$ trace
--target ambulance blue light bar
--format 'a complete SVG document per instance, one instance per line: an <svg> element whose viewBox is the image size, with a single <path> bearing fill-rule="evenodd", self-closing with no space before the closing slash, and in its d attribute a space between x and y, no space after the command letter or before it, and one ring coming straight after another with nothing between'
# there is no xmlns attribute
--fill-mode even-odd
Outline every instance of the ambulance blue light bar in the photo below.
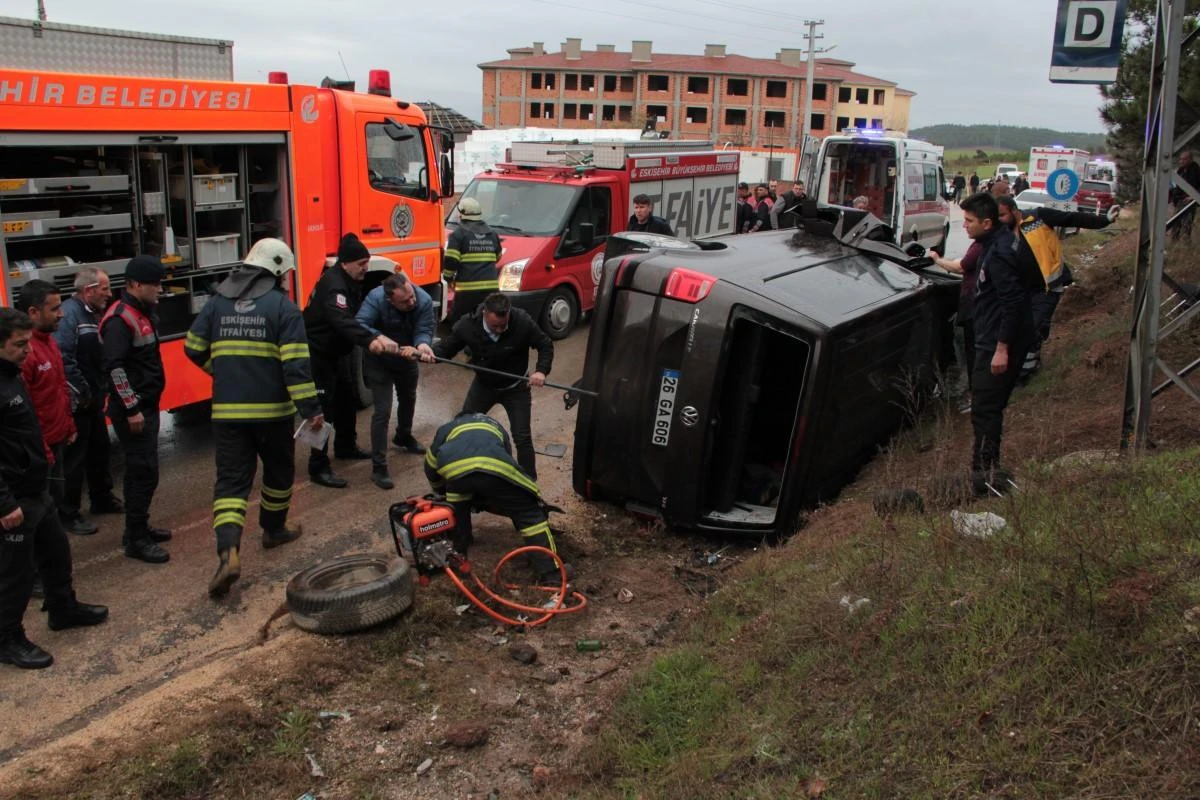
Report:
<svg viewBox="0 0 1200 800"><path fill-rule="evenodd" d="M885 136L886 131L881 129L867 129L854 127L843 128L842 134L847 135L858 136L877 137L881 138Z"/></svg>

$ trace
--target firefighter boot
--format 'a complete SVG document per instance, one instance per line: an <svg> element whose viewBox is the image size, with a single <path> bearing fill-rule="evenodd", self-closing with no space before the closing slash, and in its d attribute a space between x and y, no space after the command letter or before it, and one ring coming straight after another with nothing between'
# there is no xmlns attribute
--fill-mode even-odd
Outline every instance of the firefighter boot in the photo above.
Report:
<svg viewBox="0 0 1200 800"><path fill-rule="evenodd" d="M209 583L208 590L209 596L213 598L221 597L227 594L232 585L240 576L240 562L238 546L233 546L219 551L219 566Z"/></svg>
<svg viewBox="0 0 1200 800"><path fill-rule="evenodd" d="M264 549L271 549L288 543L297 540L302 534L302 526L297 526L295 530L284 528L274 531L270 531L264 530L262 536L262 545Z"/></svg>

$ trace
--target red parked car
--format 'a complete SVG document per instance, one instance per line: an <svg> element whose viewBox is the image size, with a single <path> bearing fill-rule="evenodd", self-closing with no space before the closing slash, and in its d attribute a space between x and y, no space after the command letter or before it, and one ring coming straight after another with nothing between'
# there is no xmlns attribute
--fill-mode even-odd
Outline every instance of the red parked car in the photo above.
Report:
<svg viewBox="0 0 1200 800"><path fill-rule="evenodd" d="M1084 180L1074 198L1079 210L1099 214L1105 214L1111 206L1117 203L1113 184L1109 181L1097 180Z"/></svg>

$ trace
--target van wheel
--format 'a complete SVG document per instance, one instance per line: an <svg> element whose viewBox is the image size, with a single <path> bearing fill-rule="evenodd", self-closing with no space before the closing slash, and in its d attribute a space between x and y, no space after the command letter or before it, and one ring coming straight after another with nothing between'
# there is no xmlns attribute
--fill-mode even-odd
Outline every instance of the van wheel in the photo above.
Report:
<svg viewBox="0 0 1200 800"><path fill-rule="evenodd" d="M554 289L547 298L543 307L540 319L540 325L550 338L554 340L560 340L566 338L577 325L579 318L579 305L572 290L561 286Z"/></svg>
<svg viewBox="0 0 1200 800"><path fill-rule="evenodd" d="M377 553L363 553L334 558L308 568L293 577L286 587L287 605L294 622L303 630L325 634L339 634L365 629L397 617L412 605L415 589L410 567L404 559Z"/></svg>
<svg viewBox="0 0 1200 800"><path fill-rule="evenodd" d="M944 228L942 237L938 244L931 248L940 253L943 258L947 257L946 248L947 247L950 234L950 227L948 223Z"/></svg>

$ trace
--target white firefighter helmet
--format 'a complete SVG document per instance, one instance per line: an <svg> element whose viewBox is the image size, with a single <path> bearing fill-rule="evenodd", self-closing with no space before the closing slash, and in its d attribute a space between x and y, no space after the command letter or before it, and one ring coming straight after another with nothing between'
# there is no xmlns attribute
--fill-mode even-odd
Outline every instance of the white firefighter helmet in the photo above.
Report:
<svg viewBox="0 0 1200 800"><path fill-rule="evenodd" d="M482 209L480 203L475 198L465 198L459 202L458 207L461 218L465 220L480 220L482 217Z"/></svg>
<svg viewBox="0 0 1200 800"><path fill-rule="evenodd" d="M295 269L295 258L293 252L285 242L276 238L265 238L256 242L243 260L243 264L263 268L277 276L281 276L291 270Z"/></svg>

